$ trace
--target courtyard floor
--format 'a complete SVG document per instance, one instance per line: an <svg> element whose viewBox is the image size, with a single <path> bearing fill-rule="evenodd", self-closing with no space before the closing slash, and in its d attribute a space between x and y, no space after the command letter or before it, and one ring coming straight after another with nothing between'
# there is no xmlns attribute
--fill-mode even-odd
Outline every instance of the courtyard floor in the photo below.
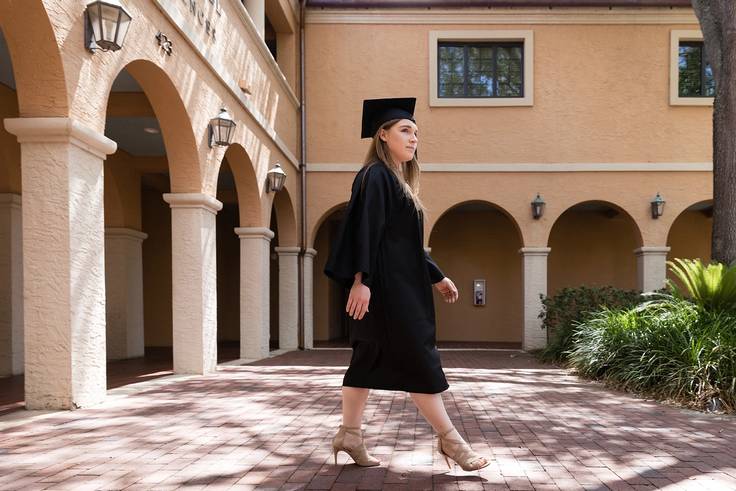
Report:
<svg viewBox="0 0 736 491"><path fill-rule="evenodd" d="M0 489L16 490L211 489L443 489L588 490L653 489L736 490L736 419L670 407L606 389L599 384L582 380L561 369L537 363L532 356L518 351L442 350L442 360L451 388L443 395L452 420L477 451L493 459L490 467L471 473L455 467L450 471L436 450L436 440L405 392L374 391L368 402L364 426L369 450L383 461L380 467L359 468L342 452L335 467L329 444L340 422L340 385L351 351L335 349L288 353L247 365L221 365L215 375L200 377L171 376L111 389L104 404L71 412L14 411L0 417Z"/></svg>

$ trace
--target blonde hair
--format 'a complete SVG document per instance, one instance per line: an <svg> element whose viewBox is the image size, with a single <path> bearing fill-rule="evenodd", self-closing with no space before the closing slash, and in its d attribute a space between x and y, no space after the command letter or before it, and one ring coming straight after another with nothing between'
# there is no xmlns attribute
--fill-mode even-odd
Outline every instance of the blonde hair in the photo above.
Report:
<svg viewBox="0 0 736 491"><path fill-rule="evenodd" d="M388 130L401 120L399 119L394 119L383 124L379 129L374 136L364 161L363 168L380 161L395 175L403 190L405 196L412 201L418 212L424 212L425 208L419 197L419 183L421 170L415 153L410 161L405 162L403 175L397 171L397 167L399 163L394 163L389 150L388 144L379 137L381 129Z"/></svg>

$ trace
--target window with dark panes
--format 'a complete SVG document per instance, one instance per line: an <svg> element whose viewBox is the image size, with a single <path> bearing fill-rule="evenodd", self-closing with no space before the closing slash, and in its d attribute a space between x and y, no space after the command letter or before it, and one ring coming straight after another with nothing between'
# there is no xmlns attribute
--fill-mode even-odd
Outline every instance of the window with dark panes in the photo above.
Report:
<svg viewBox="0 0 736 491"><path fill-rule="evenodd" d="M459 42L439 42L438 47L438 98L488 98L493 97L502 98L523 97L523 42L483 42L479 43Z"/></svg>
<svg viewBox="0 0 736 491"><path fill-rule="evenodd" d="M679 97L713 97L715 94L715 83L712 70L705 54L704 43L701 41L681 41L679 44L679 54L678 65L679 69L678 86Z"/></svg>

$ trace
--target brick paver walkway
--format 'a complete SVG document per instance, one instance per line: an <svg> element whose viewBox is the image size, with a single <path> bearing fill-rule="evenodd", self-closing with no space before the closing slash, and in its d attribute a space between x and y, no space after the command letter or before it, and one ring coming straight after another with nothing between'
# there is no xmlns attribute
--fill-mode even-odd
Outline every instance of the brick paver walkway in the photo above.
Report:
<svg viewBox="0 0 736 491"><path fill-rule="evenodd" d="M292 352L248 366L222 366L216 375L204 377L172 377L112 390L105 404L82 410L41 414L20 411L0 418L0 489L104 489L410 489L562 489L736 489L736 418L702 414L673 408L603 389L600 385L580 380L562 370L537 364L528 354L478 351L442 351L442 359L452 388L443 395L454 423L480 453L493 457L492 465L478 472L449 471L434 447L433 434L404 392L373 391L366 410L367 443L370 451L383 460L379 468L359 468L342 453L334 466L329 443L340 421L340 383L350 351Z"/></svg>

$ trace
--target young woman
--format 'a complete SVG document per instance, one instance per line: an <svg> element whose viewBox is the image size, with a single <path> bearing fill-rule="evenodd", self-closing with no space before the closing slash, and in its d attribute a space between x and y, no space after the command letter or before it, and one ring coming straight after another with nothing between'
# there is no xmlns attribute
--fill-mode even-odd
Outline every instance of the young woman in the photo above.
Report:
<svg viewBox="0 0 736 491"><path fill-rule="evenodd" d="M467 471L488 466L489 461L475 453L457 432L447 414L441 395L448 387L435 343L435 319L431 285L435 286L446 302L453 303L458 300L458 292L453 282L445 276L423 248L423 206L419 198L419 167L416 155L418 132L413 116L415 98L405 99L377 99L364 101L362 138L373 137L365 163L353 181L351 198L324 272L350 291L345 311L349 316L349 334L353 352L349 367L344 377L342 391L343 422L332 442L336 464L338 451L345 451L359 466L375 466L381 463L366 451L361 427L364 408L370 389L399 390L408 392L422 415L439 435L438 448L450 467L449 457Z"/></svg>

